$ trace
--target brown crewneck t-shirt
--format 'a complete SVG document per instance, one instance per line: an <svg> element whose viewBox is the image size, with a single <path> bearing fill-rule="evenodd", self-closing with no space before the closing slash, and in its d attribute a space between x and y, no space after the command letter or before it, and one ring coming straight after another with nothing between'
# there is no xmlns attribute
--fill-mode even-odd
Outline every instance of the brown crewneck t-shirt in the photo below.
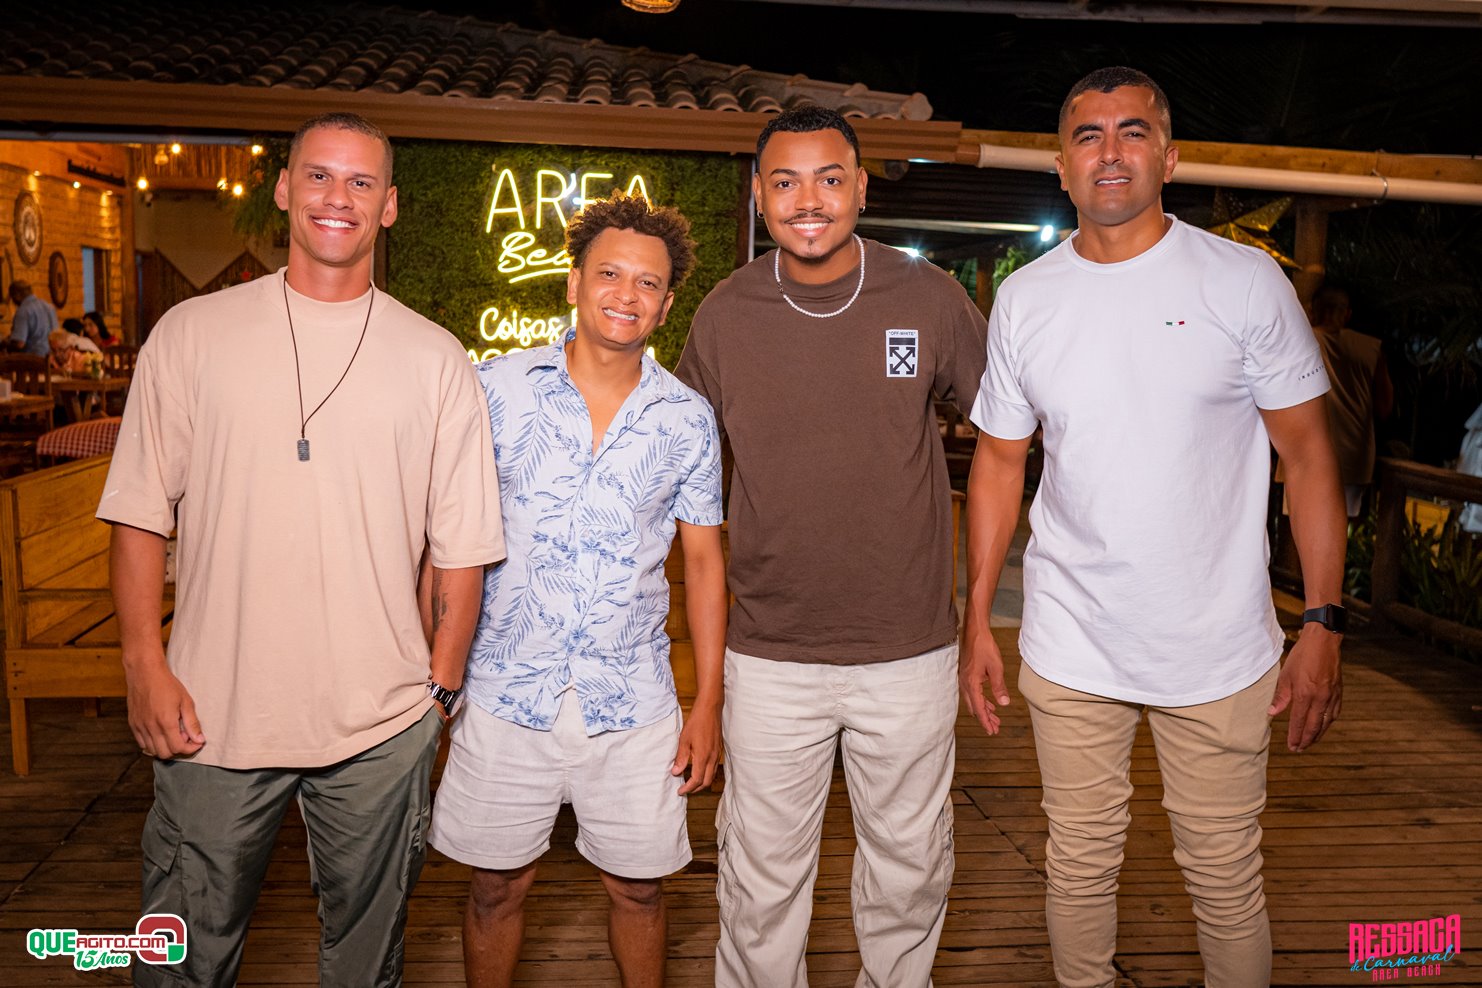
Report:
<svg viewBox="0 0 1482 988"><path fill-rule="evenodd" d="M868 663L910 657L949 644L958 632L952 595L950 489L932 396L951 393L964 411L970 408L986 363L986 321L957 281L930 263L865 239L865 280L850 309L829 319L811 318L795 311L780 295L772 251L733 273L710 293L697 312L676 374L710 401L735 456L729 504L731 614L727 645L740 653L776 660L840 664ZM847 303L860 279L858 268L834 282L806 287L782 275L782 287L797 304L813 312L828 313Z"/></svg>

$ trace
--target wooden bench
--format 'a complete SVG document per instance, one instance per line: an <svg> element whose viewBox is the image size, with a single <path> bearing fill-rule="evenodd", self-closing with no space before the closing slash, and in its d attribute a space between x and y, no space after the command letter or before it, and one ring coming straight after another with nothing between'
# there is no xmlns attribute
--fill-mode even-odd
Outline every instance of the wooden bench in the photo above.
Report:
<svg viewBox="0 0 1482 988"><path fill-rule="evenodd" d="M117 623L108 586L110 526L93 518L106 479L109 457L87 459L34 472L0 483L0 578L5 626L4 670L10 708L13 766L17 775L29 775L30 759L27 701L32 698L74 697L88 699L125 696ZM168 587L161 623L167 633L173 602Z"/></svg>

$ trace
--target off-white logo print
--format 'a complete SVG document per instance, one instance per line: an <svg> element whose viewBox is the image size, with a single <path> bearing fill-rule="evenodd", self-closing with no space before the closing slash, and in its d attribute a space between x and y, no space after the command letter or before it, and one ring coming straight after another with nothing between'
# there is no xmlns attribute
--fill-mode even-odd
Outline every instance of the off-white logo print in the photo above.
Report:
<svg viewBox="0 0 1482 988"><path fill-rule="evenodd" d="M918 332L913 329L887 329L886 334L886 376L894 378L912 378L917 375L918 355Z"/></svg>

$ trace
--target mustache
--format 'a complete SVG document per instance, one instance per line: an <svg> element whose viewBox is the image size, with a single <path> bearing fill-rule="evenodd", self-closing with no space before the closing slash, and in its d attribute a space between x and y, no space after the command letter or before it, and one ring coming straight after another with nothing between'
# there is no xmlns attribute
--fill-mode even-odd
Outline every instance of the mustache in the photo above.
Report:
<svg viewBox="0 0 1482 988"><path fill-rule="evenodd" d="M802 212L795 215L784 221L789 224L806 221L812 221L833 222L833 216L819 212Z"/></svg>

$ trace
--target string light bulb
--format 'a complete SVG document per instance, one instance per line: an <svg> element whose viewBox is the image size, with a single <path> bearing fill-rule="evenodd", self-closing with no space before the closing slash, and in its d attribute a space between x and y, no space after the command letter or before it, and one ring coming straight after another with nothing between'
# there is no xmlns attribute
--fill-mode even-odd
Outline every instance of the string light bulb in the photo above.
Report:
<svg viewBox="0 0 1482 988"><path fill-rule="evenodd" d="M80 181L73 181L72 186L75 189L80 189L81 185Z"/></svg>
<svg viewBox="0 0 1482 988"><path fill-rule="evenodd" d="M223 177L218 179L216 186L219 190L224 191L228 188L227 178Z"/></svg>
<svg viewBox="0 0 1482 988"><path fill-rule="evenodd" d="M169 149L171 154L179 155L182 150L182 145L177 142L171 144Z"/></svg>
<svg viewBox="0 0 1482 988"><path fill-rule="evenodd" d="M232 195L236 197L241 197L245 191L243 184L239 182L232 185L231 190Z"/></svg>
<svg viewBox="0 0 1482 988"><path fill-rule="evenodd" d="M262 154L264 150L263 146L259 144L253 144L250 148L250 153L254 156L258 156Z"/></svg>
<svg viewBox="0 0 1482 988"><path fill-rule="evenodd" d="M147 177L141 175L136 181L136 188L141 191L146 191L149 187L149 182Z"/></svg>

